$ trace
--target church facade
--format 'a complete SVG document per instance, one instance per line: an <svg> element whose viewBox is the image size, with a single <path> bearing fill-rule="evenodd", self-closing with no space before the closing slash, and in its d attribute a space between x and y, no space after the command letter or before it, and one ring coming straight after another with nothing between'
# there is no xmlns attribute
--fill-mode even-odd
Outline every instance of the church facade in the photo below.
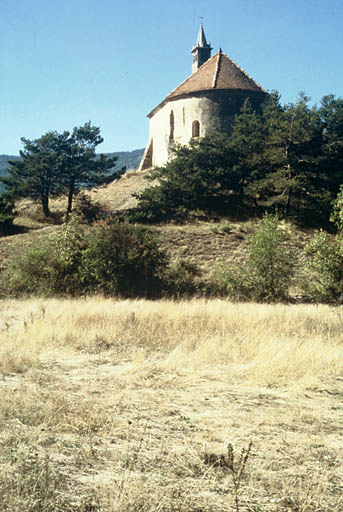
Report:
<svg viewBox="0 0 343 512"><path fill-rule="evenodd" d="M188 144L191 138L205 136L208 130L214 130L230 132L235 115L239 113L245 99L249 98L253 108L259 110L266 97L266 91L225 54L221 50L211 58L211 45L207 42L202 24L201 25L196 43L192 50L193 56L192 74L174 90L147 115L150 120L150 130L149 141L139 167L141 170L165 165L170 158L172 146L176 143L183 144Z"/></svg>

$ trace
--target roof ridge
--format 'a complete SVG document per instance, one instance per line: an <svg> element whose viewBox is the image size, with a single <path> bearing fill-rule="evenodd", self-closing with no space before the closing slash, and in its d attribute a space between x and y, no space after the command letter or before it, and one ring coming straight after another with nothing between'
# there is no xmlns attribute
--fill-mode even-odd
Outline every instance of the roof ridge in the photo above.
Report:
<svg viewBox="0 0 343 512"><path fill-rule="evenodd" d="M221 54L228 58L240 71L241 73L254 83L254 84L265 92L266 92L259 83L254 80L246 71L242 68L232 59L226 54L222 52L221 53Z"/></svg>
<svg viewBox="0 0 343 512"><path fill-rule="evenodd" d="M219 75L220 67L221 56L222 54L221 50L215 55L218 55L218 57L216 69L214 76L213 83L213 88L216 88L218 76Z"/></svg>

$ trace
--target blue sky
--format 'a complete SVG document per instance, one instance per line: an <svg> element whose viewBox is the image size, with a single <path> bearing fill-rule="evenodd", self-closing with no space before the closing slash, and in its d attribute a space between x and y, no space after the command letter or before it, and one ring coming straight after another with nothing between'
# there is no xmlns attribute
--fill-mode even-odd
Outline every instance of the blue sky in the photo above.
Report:
<svg viewBox="0 0 343 512"><path fill-rule="evenodd" d="M267 90L279 90L283 103L295 101L299 91L305 91L315 104L327 93L342 97L343 73L342 59L343 39L343 0L207 0L118 0L0 0L0 154L17 154L22 147L20 137L34 139L51 130L64 131L91 121L93 125L100 127L104 142L99 149L106 152L130 150L144 147L148 138L148 120L146 116L166 95L191 74L192 57L190 51L197 37L200 16L204 17L205 34L214 48L212 55L220 48Z"/></svg>

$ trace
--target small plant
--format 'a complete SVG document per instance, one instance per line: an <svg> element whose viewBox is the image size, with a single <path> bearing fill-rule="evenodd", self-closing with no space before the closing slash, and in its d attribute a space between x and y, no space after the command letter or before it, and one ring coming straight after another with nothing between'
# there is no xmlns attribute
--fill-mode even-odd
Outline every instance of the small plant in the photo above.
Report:
<svg viewBox="0 0 343 512"><path fill-rule="evenodd" d="M85 244L85 234L82 227L73 219L72 221L63 225L62 229L58 234L46 241L34 244L25 251L14 255L8 264L3 276L3 287L5 292L16 295L25 294L34 294L46 296L57 294L65 294L76 295L79 291L79 276L78 272L81 253Z"/></svg>
<svg viewBox="0 0 343 512"><path fill-rule="evenodd" d="M102 208L98 202L92 200L89 195L81 191L76 197L74 202L74 206L72 212L73 216L76 216L80 222L88 224L92 224L102 218L106 217L106 211Z"/></svg>
<svg viewBox="0 0 343 512"><path fill-rule="evenodd" d="M155 297L160 295L163 282L162 276L165 268L168 264L168 260L164 252L159 248L155 236L147 229L132 225L116 222L108 224L99 224L89 235L86 248L83 252L80 270L81 279L85 292L99 292L111 295L116 295L128 297L139 296Z"/></svg>
<svg viewBox="0 0 343 512"><path fill-rule="evenodd" d="M13 221L15 217L14 202L10 196L6 194L2 194L0 197L0 235L6 235L10 233L13 225Z"/></svg>
<svg viewBox="0 0 343 512"><path fill-rule="evenodd" d="M252 446L252 442L251 440L247 448L243 447L238 458L236 460L232 444L229 442L227 449L227 455L222 454L210 453L205 452L204 457L204 463L214 468L220 468L228 470L231 476L233 484L235 504L235 511L240 512L240 490L241 484L245 475L245 471L251 450Z"/></svg>
<svg viewBox="0 0 343 512"><path fill-rule="evenodd" d="M197 286L195 282L195 278L199 273L197 266L191 262L181 260L169 265L166 269L163 276L163 281L164 283L163 288L166 295L179 297L192 295L197 291Z"/></svg>
<svg viewBox="0 0 343 512"><path fill-rule="evenodd" d="M327 302L341 303L343 299L343 238L341 234L331 237L322 230L315 234L310 242L306 245L305 252L307 256L306 266L311 276L312 291L316 297Z"/></svg>
<svg viewBox="0 0 343 512"><path fill-rule="evenodd" d="M343 230L343 185L340 185L340 188L337 196L335 200L333 201L332 206L333 206L332 211L330 217L330 221L334 223L337 228L340 232Z"/></svg>
<svg viewBox="0 0 343 512"><path fill-rule="evenodd" d="M234 451L231 443L228 446L228 456L227 454L228 467L231 474L233 483L235 499L235 508L236 512L239 512L240 508L239 497L239 492L242 480L243 479L246 466L251 451L252 445L251 440L247 449L243 448L237 461L235 458Z"/></svg>
<svg viewBox="0 0 343 512"><path fill-rule="evenodd" d="M283 232L279 226L279 221L277 217L273 215L266 214L263 218L260 226L256 233L250 238L250 247L247 262L240 267L230 265L222 267L218 272L219 289L240 300L247 299L270 302L286 299L289 288L293 272L293 255L291 250L285 247L285 237Z"/></svg>

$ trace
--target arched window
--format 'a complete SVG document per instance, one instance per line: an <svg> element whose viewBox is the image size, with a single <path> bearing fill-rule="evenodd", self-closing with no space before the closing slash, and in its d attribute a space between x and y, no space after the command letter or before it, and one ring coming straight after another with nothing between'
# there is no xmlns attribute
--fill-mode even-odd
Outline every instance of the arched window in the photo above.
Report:
<svg viewBox="0 0 343 512"><path fill-rule="evenodd" d="M174 116L173 109L170 114L170 131L169 140L172 141L174 140Z"/></svg>
<svg viewBox="0 0 343 512"><path fill-rule="evenodd" d="M200 135L200 125L199 121L195 120L197 121L193 121L192 126L192 137L199 137Z"/></svg>

